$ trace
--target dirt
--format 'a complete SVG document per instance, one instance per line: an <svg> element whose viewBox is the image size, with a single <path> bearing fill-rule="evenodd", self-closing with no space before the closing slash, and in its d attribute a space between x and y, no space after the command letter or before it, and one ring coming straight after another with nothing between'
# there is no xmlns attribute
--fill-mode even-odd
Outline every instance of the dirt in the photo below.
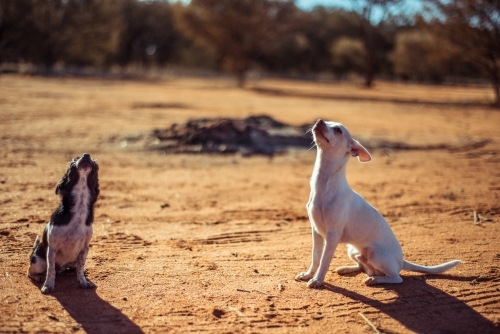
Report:
<svg viewBox="0 0 500 334"><path fill-rule="evenodd" d="M197 332L230 333L250 332L367 333L378 331L385 333L500 333L500 112L487 106L492 97L489 87L442 87L378 83L372 91L351 85L271 80L253 82L243 91L227 80L172 78L153 82L66 78L50 78L1 75L0 88L0 332L112 333ZM240 118L265 114L281 122L297 126L311 124L318 118L343 122L353 135L361 140L400 143L419 148L409 150L404 147L373 147L373 161L363 165L353 158L348 165L348 182L386 217L402 246L407 260L428 266L457 258L464 262L444 275L426 275L402 271L403 284L364 286L365 274L338 276L331 269L322 289L308 289L304 282L296 282L293 277L309 265L311 246L310 228L305 207L309 192L309 181L316 149L292 148L280 155L208 154L169 154L164 151L139 149L117 138L131 138L195 119ZM94 234L86 266L89 279L98 286L95 290L79 289L74 272L57 276L54 294L40 294L41 284L32 282L26 275L30 250L36 235L40 234L59 200L53 191L71 158L88 151L99 162L101 194L95 210ZM338 247L330 269L349 263L343 244Z"/></svg>

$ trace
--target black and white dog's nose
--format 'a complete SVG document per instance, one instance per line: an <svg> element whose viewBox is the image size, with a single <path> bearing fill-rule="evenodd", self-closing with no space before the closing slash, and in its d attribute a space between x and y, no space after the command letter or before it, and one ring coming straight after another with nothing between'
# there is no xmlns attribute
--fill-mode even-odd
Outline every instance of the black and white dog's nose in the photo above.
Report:
<svg viewBox="0 0 500 334"><path fill-rule="evenodd" d="M79 161L84 162L91 162L91 159L90 154L86 153L84 153L80 159L79 160Z"/></svg>
<svg viewBox="0 0 500 334"><path fill-rule="evenodd" d="M77 168L80 168L84 166L85 165L89 167L93 166L92 165L92 160L89 153L84 153L81 158L77 160L76 165Z"/></svg>

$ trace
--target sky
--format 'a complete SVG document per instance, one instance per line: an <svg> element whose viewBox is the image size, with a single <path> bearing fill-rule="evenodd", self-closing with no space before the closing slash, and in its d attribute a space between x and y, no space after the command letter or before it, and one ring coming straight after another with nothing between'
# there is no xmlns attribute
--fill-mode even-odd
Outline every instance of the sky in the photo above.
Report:
<svg viewBox="0 0 500 334"><path fill-rule="evenodd" d="M296 0L295 2L297 6L305 10L309 10L319 5L326 7L338 7L342 8L351 9L351 3L360 1L346 0ZM418 10L422 8L422 0L406 0L404 2L406 7L412 10Z"/></svg>
<svg viewBox="0 0 500 334"><path fill-rule="evenodd" d="M352 3L358 3L364 0L295 0L295 5L303 10L311 10L316 6L333 7L342 8L348 10L353 10ZM407 14L414 14L419 12L423 10L423 0L403 0L402 11ZM383 13L378 13L374 12L374 20L377 21L376 17L378 16L382 17ZM169 0L172 1L179 1L183 3L189 3L189 0Z"/></svg>
<svg viewBox="0 0 500 334"><path fill-rule="evenodd" d="M333 7L342 8L348 10L353 10L353 4L362 2L362 0L295 0L296 6L304 10L311 10L316 6ZM397 7L399 11L403 13L412 15L422 11L423 9L423 0L403 0L402 5ZM378 8L374 8L372 19L375 21L384 16L384 13L380 12Z"/></svg>
<svg viewBox="0 0 500 334"><path fill-rule="evenodd" d="M320 5L322 6L329 7L333 7L350 8L349 0L296 0L296 3L297 7L307 10L309 10L316 6Z"/></svg>

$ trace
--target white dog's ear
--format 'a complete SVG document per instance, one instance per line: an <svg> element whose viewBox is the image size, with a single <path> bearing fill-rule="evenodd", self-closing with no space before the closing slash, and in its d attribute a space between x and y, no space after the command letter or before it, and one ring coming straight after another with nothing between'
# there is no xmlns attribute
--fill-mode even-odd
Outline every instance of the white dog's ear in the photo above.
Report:
<svg viewBox="0 0 500 334"><path fill-rule="evenodd" d="M353 156L357 156L359 161L362 162L367 162L371 161L371 156L367 149L362 146L357 140L353 139L349 142L349 144L350 154Z"/></svg>

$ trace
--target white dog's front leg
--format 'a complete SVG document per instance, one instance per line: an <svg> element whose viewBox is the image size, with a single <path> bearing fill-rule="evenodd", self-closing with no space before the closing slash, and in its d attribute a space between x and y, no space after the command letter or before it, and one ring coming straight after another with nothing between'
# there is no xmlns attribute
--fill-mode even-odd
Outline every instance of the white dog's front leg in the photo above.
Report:
<svg viewBox="0 0 500 334"><path fill-rule="evenodd" d="M310 266L307 272L302 272L298 274L295 278L296 280L307 281L313 277L317 270L319 266L324 247L324 238L312 227L312 243L313 241L312 250L312 261Z"/></svg>
<svg viewBox="0 0 500 334"><path fill-rule="evenodd" d="M85 271L84 267L88 253L89 249L88 245L86 245L83 250L82 250L78 256L76 266L77 264L76 271L77 275L77 279L81 288L89 289L90 288L95 288L95 285L91 282L86 279L85 275Z"/></svg>
<svg viewBox="0 0 500 334"><path fill-rule="evenodd" d="M48 246L47 253L47 266L46 279L43 286L42 285L41 291L43 294L47 294L53 291L54 289L56 272L55 267L55 261L56 253L57 251L52 247Z"/></svg>
<svg viewBox="0 0 500 334"><path fill-rule="evenodd" d="M320 262L319 269L314 277L308 281L307 286L311 288L315 288L319 287L323 284L325 276L328 271L333 255L338 244L340 240L341 234L336 232L329 232L326 236L326 242L321 258Z"/></svg>

